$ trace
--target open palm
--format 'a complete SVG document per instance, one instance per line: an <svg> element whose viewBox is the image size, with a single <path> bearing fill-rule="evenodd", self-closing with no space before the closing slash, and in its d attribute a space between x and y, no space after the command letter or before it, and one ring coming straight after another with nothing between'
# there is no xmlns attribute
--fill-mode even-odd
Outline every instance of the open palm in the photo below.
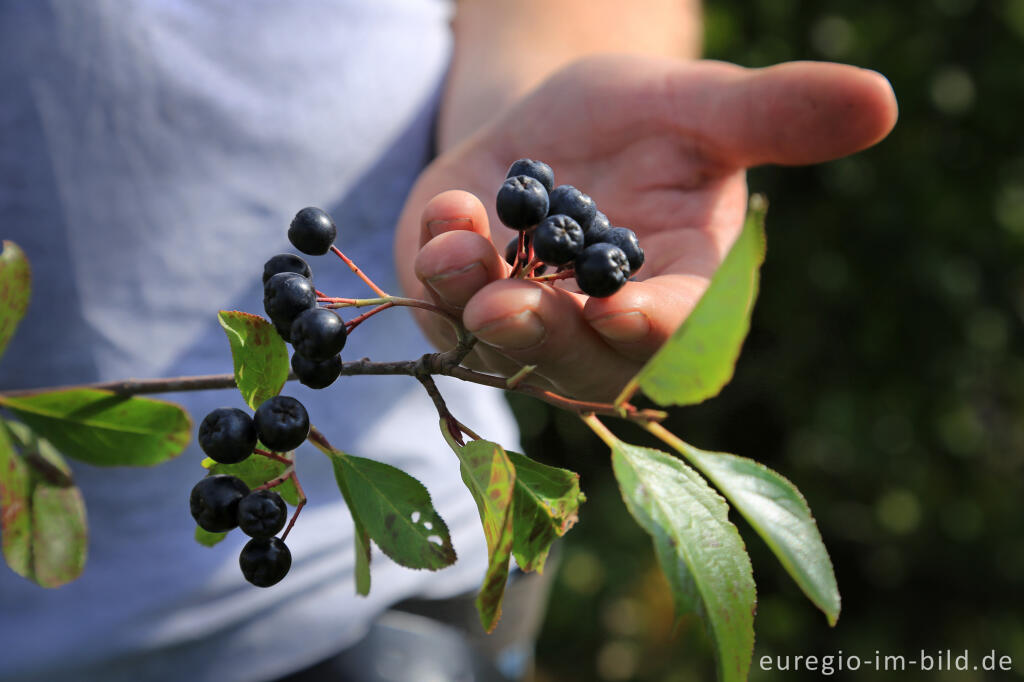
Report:
<svg viewBox="0 0 1024 682"><path fill-rule="evenodd" d="M604 400L614 395L689 314L740 230L747 202L746 168L764 163L809 164L836 158L870 146L885 136L895 123L896 103L887 81L876 73L837 64L791 63L754 71L718 62L684 62L648 57L606 56L585 59L559 72L454 149L440 156L420 177L401 216L396 253L403 284L411 295L428 296L458 315L481 341L470 362L507 375L525 364L537 365L530 380L566 394ZM521 156L543 160L554 168L557 184L573 184L592 196L613 223L636 230L648 260L636 279L610 298L600 299L543 284L503 279L508 271L500 252L515 233L498 223L492 200L510 163ZM425 332L439 345L451 342L444 321L421 317Z"/></svg>

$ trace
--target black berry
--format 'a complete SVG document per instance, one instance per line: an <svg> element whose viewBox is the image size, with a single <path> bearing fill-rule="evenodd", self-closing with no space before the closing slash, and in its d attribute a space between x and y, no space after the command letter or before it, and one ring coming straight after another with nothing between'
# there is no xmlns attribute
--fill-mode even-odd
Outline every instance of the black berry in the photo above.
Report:
<svg viewBox="0 0 1024 682"><path fill-rule="evenodd" d="M567 215L552 215L543 220L532 234L532 243L536 257L550 265L564 265L574 260L584 247L584 232L577 222Z"/></svg>
<svg viewBox="0 0 1024 682"><path fill-rule="evenodd" d="M247 543L242 550L239 557L239 565L246 580L254 585L261 587L269 587L279 582L289 571L291 564L291 553L283 541L275 537L269 538L254 538Z"/></svg>
<svg viewBox="0 0 1024 682"><path fill-rule="evenodd" d="M514 162L510 167L506 177L511 178L520 175L531 177L539 181L544 187L547 192L551 192L554 187L554 176L553 171L549 165L543 162L524 158Z"/></svg>
<svg viewBox="0 0 1024 682"><path fill-rule="evenodd" d="M199 445L206 455L218 462L228 464L241 462L251 454L257 442L256 430L252 419L248 413L236 408L223 407L210 412L201 422L198 433Z"/></svg>
<svg viewBox="0 0 1024 682"><path fill-rule="evenodd" d="M619 290L629 278L630 272L628 260L624 252L614 245L602 242L586 247L577 258L575 264L575 278L581 290L588 295L599 297L607 297Z"/></svg>
<svg viewBox="0 0 1024 682"><path fill-rule="evenodd" d="M271 321L284 339L290 341L290 325L300 313L316 306L316 292L310 280L296 273L283 272L271 276L264 286L264 308Z"/></svg>
<svg viewBox="0 0 1024 682"><path fill-rule="evenodd" d="M284 501L278 492L265 489L251 492L238 503L237 513L238 527L249 536L256 538L269 538L274 536L283 529L287 515L287 509Z"/></svg>
<svg viewBox="0 0 1024 682"><path fill-rule="evenodd" d="M299 401L291 397L278 395L269 399L257 408L254 417L254 422L260 441L273 451L282 452L293 450L303 443L308 435L310 427L308 413Z"/></svg>
<svg viewBox="0 0 1024 682"><path fill-rule="evenodd" d="M344 347L347 336L346 326L341 317L332 310L324 308L311 308L300 313L294 320L290 328L291 342L295 350L307 358L318 362L326 360L338 354Z"/></svg>
<svg viewBox="0 0 1024 682"><path fill-rule="evenodd" d="M285 273L296 273L308 279L312 280L312 274L310 266L299 256L292 254L282 253L274 256L267 261L264 265L262 280L265 285L274 274Z"/></svg>
<svg viewBox="0 0 1024 682"><path fill-rule="evenodd" d="M576 221L585 232L589 230L597 212L597 207L592 198L573 186L569 185L560 185L551 192L548 211L549 215L565 214Z"/></svg>
<svg viewBox="0 0 1024 682"><path fill-rule="evenodd" d="M640 269L644 262L645 258L644 251L640 246L635 232L627 228L621 227L613 227L601 235L601 241L618 247L626 254L630 269L631 274L635 274Z"/></svg>
<svg viewBox="0 0 1024 682"><path fill-rule="evenodd" d="M501 222L510 228L522 231L530 229L542 220L547 215L549 206L548 193L540 181L525 175L519 175L505 180L498 192L496 202L496 211Z"/></svg>
<svg viewBox="0 0 1024 682"><path fill-rule="evenodd" d="M300 251L308 255L322 255L327 253L335 240L337 235L337 228L332 218L324 210L314 207L306 207L299 211L291 222L288 232L288 237L291 243Z"/></svg>
<svg viewBox="0 0 1024 682"><path fill-rule="evenodd" d="M340 355L336 355L320 363L309 359L297 352L292 355L291 366L300 382L308 387L315 389L322 389L332 384L339 376L343 367L343 363Z"/></svg>
<svg viewBox="0 0 1024 682"><path fill-rule="evenodd" d="M242 480L234 476L219 474L208 476L197 483L193 488L190 495L190 509L192 516L200 527L210 532L224 532L232 529L238 525L237 512L240 500L249 493L249 488Z"/></svg>

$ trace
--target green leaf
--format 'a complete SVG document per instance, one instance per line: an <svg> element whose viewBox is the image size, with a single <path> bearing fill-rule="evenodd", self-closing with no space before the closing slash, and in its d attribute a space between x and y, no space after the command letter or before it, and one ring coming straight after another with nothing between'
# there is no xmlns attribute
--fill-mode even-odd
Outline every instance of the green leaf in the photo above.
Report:
<svg viewBox="0 0 1024 682"><path fill-rule="evenodd" d="M18 244L4 239L2 253L0 253L0 356L4 352L28 306L31 292L31 272L28 260Z"/></svg>
<svg viewBox="0 0 1024 682"><path fill-rule="evenodd" d="M81 493L73 483L69 467L53 446L38 437L24 424L5 422L0 429L0 528L3 534L3 552L8 565L18 574L46 588L59 587L77 578L84 568L87 548L87 529L85 508Z"/></svg>
<svg viewBox="0 0 1024 682"><path fill-rule="evenodd" d="M477 504L488 546L488 567L483 584L476 600L476 607L484 629L491 633L500 619L503 598L508 576L510 558L514 541L514 495L516 470L508 455L498 444L480 439L461 446L452 436L445 421L440 423L446 439L459 458L461 475Z"/></svg>
<svg viewBox="0 0 1024 682"><path fill-rule="evenodd" d="M571 471L542 464L520 454L508 450L507 454L515 469L516 475L513 506L514 514L513 525L514 531L513 554L519 567L525 571L542 571L551 546L555 539L564 535L576 522L579 505L586 499L579 487L579 475Z"/></svg>
<svg viewBox="0 0 1024 682"><path fill-rule="evenodd" d="M371 576L370 572L371 554L370 538L358 509L353 501L346 477L338 474L338 470L335 465L335 474L336 482L349 510L352 517L354 528L355 554L355 583L357 595L365 596L369 594L371 586ZM320 447L331 458L333 466L336 451Z"/></svg>
<svg viewBox="0 0 1024 682"><path fill-rule="evenodd" d="M353 456L336 450L330 455L338 485L354 517L358 517L360 529L356 536L366 533L383 552L397 563L408 568L437 570L455 563L456 556L446 524L434 508L428 491L418 480L396 467L370 459Z"/></svg>
<svg viewBox="0 0 1024 682"><path fill-rule="evenodd" d="M792 483L771 469L753 460L729 454L703 451L674 438L671 444L705 475L729 500L764 540L808 598L825 613L830 625L835 625L840 611L840 597L831 561L806 500Z"/></svg>
<svg viewBox="0 0 1024 682"><path fill-rule="evenodd" d="M232 464L217 463L210 459L213 465L208 467L210 474L226 474L238 477L252 490L279 477L285 472L288 465L258 454L253 454L241 462ZM289 505L297 506L299 502L299 495L293 481L289 479L274 488ZM288 459L292 459L293 455L282 453L275 453ZM258 442L257 447L266 449L262 444Z"/></svg>
<svg viewBox="0 0 1024 682"><path fill-rule="evenodd" d="M355 581L357 594L364 596L369 595L371 584L370 563L371 559L370 538L364 526L358 525L355 529Z"/></svg>
<svg viewBox="0 0 1024 682"><path fill-rule="evenodd" d="M20 397L0 396L0 405L14 412L37 433L48 440L65 455L97 466L149 466L163 462L176 456L184 449L191 437L191 422L184 410L175 404L139 397L125 397L94 389L67 389Z"/></svg>
<svg viewBox="0 0 1024 682"><path fill-rule="evenodd" d="M712 279L708 288L691 314L669 339L630 382L631 386L639 386L645 394L660 405L687 405L699 403L718 394L731 379L742 344L749 330L751 314L758 290L759 270L765 255L764 219L767 205L762 195L755 195L750 198L748 213L741 233Z"/></svg>
<svg viewBox="0 0 1024 682"><path fill-rule="evenodd" d="M739 682L747 679L754 643L753 614L757 603L750 562L740 535L728 518L728 506L697 473L681 461L663 452L616 441L612 448L613 468L629 511L641 526L652 536L659 561L672 589L678 613L696 609L704 620L715 646L720 682Z"/></svg>
<svg viewBox="0 0 1024 682"><path fill-rule="evenodd" d="M230 343L236 383L245 401L254 409L266 400L279 394L289 374L289 359L286 345L270 323L258 315L237 311L219 311L218 320L224 329Z"/></svg>
<svg viewBox="0 0 1024 682"><path fill-rule="evenodd" d="M219 543L226 538L227 534L226 532L211 532L197 526L195 530L194 539L200 544L207 547L212 547Z"/></svg>

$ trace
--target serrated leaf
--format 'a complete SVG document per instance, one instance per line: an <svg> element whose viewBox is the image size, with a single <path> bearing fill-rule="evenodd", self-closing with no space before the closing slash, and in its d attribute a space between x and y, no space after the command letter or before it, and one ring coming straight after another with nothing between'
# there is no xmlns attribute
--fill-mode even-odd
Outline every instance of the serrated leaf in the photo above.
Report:
<svg viewBox="0 0 1024 682"><path fill-rule="evenodd" d="M16 243L7 240L3 240L3 251L0 255L0 355L2 355L27 309L31 293L31 271L29 263L24 253Z"/></svg>
<svg viewBox="0 0 1024 682"><path fill-rule="evenodd" d="M542 464L518 453L507 451L507 455L515 468L516 476L513 506L514 514L513 525L514 531L513 554L519 567L525 571L542 571L551 546L555 539L564 535L576 522L579 505L586 499L579 487L579 475L571 471Z"/></svg>
<svg viewBox="0 0 1024 682"><path fill-rule="evenodd" d="M252 490L281 476L287 467L284 463L254 453L241 462L230 464L219 463L211 460L212 465L208 467L210 474L226 474L238 477ZM299 502L298 492L292 480L289 479L273 488L289 505L296 506ZM288 459L293 459L292 453L275 453ZM257 447L266 449L262 444L258 442Z"/></svg>
<svg viewBox="0 0 1024 682"><path fill-rule="evenodd" d="M747 679L754 643L753 619L756 597L750 561L738 531L728 519L728 506L697 473L681 461L663 452L618 441L612 447L613 468L629 511L640 525L652 536L657 556L671 587L678 611L695 610L702 616L715 647L720 682L741 682Z"/></svg>
<svg viewBox="0 0 1024 682"><path fill-rule="evenodd" d="M638 385L645 394L660 405L685 405L696 404L716 395L731 380L739 353L750 326L750 317L757 294L760 268L765 256L764 222L766 203L759 194L750 198L748 212L741 233L712 279L708 288L693 311L676 331L631 381L630 385Z"/></svg>
<svg viewBox="0 0 1024 682"><path fill-rule="evenodd" d="M773 470L753 460L730 454L703 451L673 437L670 443L709 479L718 488L764 540L807 597L824 612L830 625L835 625L840 611L840 596L831 561L806 500L792 483Z"/></svg>
<svg viewBox="0 0 1024 682"><path fill-rule="evenodd" d="M24 424L5 422L0 431L0 514L4 556L12 570L43 587L55 588L76 579L84 568L87 549L87 527L84 503L81 493L73 483L69 467L53 446L38 437Z"/></svg>
<svg viewBox="0 0 1024 682"><path fill-rule="evenodd" d="M336 450L330 455L339 487L354 517L358 517L360 527L384 553L397 563L408 568L438 570L455 563L456 557L447 526L433 506L428 491L418 480L401 470L385 463L351 455Z"/></svg>
<svg viewBox="0 0 1024 682"><path fill-rule="evenodd" d="M227 532L211 532L197 526L194 535L196 542L206 547L213 547L225 539L227 535Z"/></svg>
<svg viewBox="0 0 1024 682"><path fill-rule="evenodd" d="M441 420L441 427L447 441L460 460L460 473L477 504L488 546L488 568L480 591L476 599L476 607L484 628L488 633L494 630L500 618L503 598L509 572L509 565L514 539L514 497L516 470L509 457L499 444L478 439L461 446L452 436L445 421Z"/></svg>
<svg viewBox="0 0 1024 682"><path fill-rule="evenodd" d="M191 421L182 408L174 404L141 397L125 397L94 389L68 389L20 397L0 396L0 404L15 413L40 436L45 438L65 455L98 466L150 466L173 458L183 450L191 438Z"/></svg>
<svg viewBox="0 0 1024 682"><path fill-rule="evenodd" d="M230 344L234 368L235 381L246 403L255 409L266 400L279 394L289 374L289 359L286 344L277 333L272 324L259 316L239 311L222 311L218 315L218 321L224 329Z"/></svg>

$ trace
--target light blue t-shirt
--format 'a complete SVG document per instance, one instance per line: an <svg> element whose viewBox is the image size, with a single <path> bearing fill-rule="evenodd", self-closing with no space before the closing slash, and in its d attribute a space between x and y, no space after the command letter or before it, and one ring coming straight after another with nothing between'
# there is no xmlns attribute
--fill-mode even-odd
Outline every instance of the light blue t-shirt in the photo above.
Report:
<svg viewBox="0 0 1024 682"><path fill-rule="evenodd" d="M392 256L394 224L408 190L430 155L434 118L451 48L448 4L439 0L167 0L1 1L0 19L0 237L18 242L32 262L34 281L29 313L0 363L0 387L17 388L128 378L229 372L230 350L215 315L220 308L262 312L261 264L273 254L291 250L285 232L292 214L308 204L327 208L339 223L339 245L386 289L399 292ZM284 391L306 403L314 423L341 449L398 466L423 481L449 526L460 561L439 573L403 569L375 550L371 597L354 596L352 526L326 459L308 445L299 450L297 469L310 501L288 539L294 562L284 582L265 590L250 586L240 575L236 557L246 538L237 531L212 550L195 545L187 495L204 473L195 444L177 460L149 469L104 469L74 464L75 477L85 496L90 526L89 559L82 578L58 590L44 591L0 566L0 680L205 680L257 682L291 672L332 654L359 636L370 618L393 601L412 594L443 596L478 587L487 556L474 503L460 481L457 462L438 433L435 409L416 381L406 377L344 377L321 393L290 382ZM358 327L342 356L409 360L430 349L406 311L389 311ZM499 391L443 380L440 384L455 415L483 435L514 447L517 434ZM317 288L336 296L367 296L370 292L335 257L310 258ZM196 422L218 405L244 406L235 390L163 396L185 406Z"/></svg>

